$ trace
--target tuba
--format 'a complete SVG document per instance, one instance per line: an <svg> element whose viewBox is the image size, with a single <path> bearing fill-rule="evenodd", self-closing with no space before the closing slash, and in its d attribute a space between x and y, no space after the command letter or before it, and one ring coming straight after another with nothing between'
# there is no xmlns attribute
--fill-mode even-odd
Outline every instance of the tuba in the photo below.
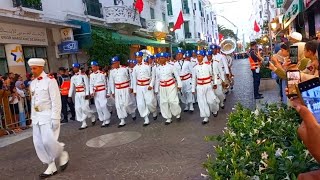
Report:
<svg viewBox="0 0 320 180"><path fill-rule="evenodd" d="M227 39L223 40L220 44L222 54L223 53L227 55L233 53L235 51L236 47L236 42L234 40L230 39Z"/></svg>

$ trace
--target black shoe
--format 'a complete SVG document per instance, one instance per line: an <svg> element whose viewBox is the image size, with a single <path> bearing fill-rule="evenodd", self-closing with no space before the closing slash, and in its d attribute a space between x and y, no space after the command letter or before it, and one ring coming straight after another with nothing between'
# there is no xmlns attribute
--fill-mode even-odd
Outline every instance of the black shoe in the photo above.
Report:
<svg viewBox="0 0 320 180"><path fill-rule="evenodd" d="M152 118L155 120L157 120L158 116L156 116Z"/></svg>
<svg viewBox="0 0 320 180"><path fill-rule="evenodd" d="M221 109L225 109L225 106L222 106Z"/></svg>
<svg viewBox="0 0 320 180"><path fill-rule="evenodd" d="M136 117L131 118L133 119L134 122L136 119Z"/></svg>
<svg viewBox="0 0 320 180"><path fill-rule="evenodd" d="M263 96L263 94L259 93L259 96Z"/></svg>
<svg viewBox="0 0 320 180"><path fill-rule="evenodd" d="M149 124L150 123L146 124L143 124L143 127L147 127Z"/></svg>
<svg viewBox="0 0 320 180"><path fill-rule="evenodd" d="M193 110L189 110L190 113L193 113L195 111Z"/></svg>
<svg viewBox="0 0 320 180"><path fill-rule="evenodd" d="M178 122L181 121L181 117L180 117L176 119Z"/></svg>
<svg viewBox="0 0 320 180"><path fill-rule="evenodd" d="M109 124L104 124L106 125L102 125L101 128L104 128L109 127Z"/></svg>
<svg viewBox="0 0 320 180"><path fill-rule="evenodd" d="M60 165L60 170L61 172L65 171L69 164L69 160L67 163L61 166Z"/></svg>
<svg viewBox="0 0 320 180"><path fill-rule="evenodd" d="M171 122L165 122L165 125L167 125L171 124Z"/></svg>
<svg viewBox="0 0 320 180"><path fill-rule="evenodd" d="M184 112L188 112L188 110L184 110Z"/></svg>
<svg viewBox="0 0 320 180"><path fill-rule="evenodd" d="M75 121L77 119L75 117L71 117L70 120Z"/></svg>
<svg viewBox="0 0 320 180"><path fill-rule="evenodd" d="M204 125L209 123L209 121L202 121L203 126Z"/></svg>
<svg viewBox="0 0 320 180"><path fill-rule="evenodd" d="M255 99L263 99L265 97L261 96L256 96Z"/></svg>
<svg viewBox="0 0 320 180"><path fill-rule="evenodd" d="M40 179L45 179L55 175L59 172L56 171L51 174L45 174L43 173L39 175Z"/></svg>
<svg viewBox="0 0 320 180"><path fill-rule="evenodd" d="M122 125L118 125L118 128L121 128L125 126L126 124Z"/></svg>
<svg viewBox="0 0 320 180"><path fill-rule="evenodd" d="M226 99L224 99L224 102L226 102Z"/></svg>
<svg viewBox="0 0 320 180"><path fill-rule="evenodd" d="M212 113L214 117L217 117L218 115L218 113L214 114L215 113Z"/></svg>
<svg viewBox="0 0 320 180"><path fill-rule="evenodd" d="M92 122L92 126L96 126L95 125L97 121L93 121L95 122Z"/></svg>
<svg viewBox="0 0 320 180"><path fill-rule="evenodd" d="M87 126L85 127L80 127L79 130L83 130L89 127Z"/></svg>
<svg viewBox="0 0 320 180"><path fill-rule="evenodd" d="M67 120L63 119L65 120L60 121L60 123L68 123L68 120Z"/></svg>

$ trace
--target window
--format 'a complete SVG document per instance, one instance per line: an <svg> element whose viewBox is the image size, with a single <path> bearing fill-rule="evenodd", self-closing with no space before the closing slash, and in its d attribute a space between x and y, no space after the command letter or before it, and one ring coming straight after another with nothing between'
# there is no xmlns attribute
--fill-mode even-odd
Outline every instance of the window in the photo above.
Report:
<svg viewBox="0 0 320 180"><path fill-rule="evenodd" d="M184 24L184 28L185 36L186 40L188 38L192 38L191 35L189 24L189 21L185 21Z"/></svg>
<svg viewBox="0 0 320 180"><path fill-rule="evenodd" d="M114 0L114 5L124 5L124 4L123 0Z"/></svg>
<svg viewBox="0 0 320 180"><path fill-rule="evenodd" d="M198 32L198 38L202 37L201 36L200 32Z"/></svg>
<svg viewBox="0 0 320 180"><path fill-rule="evenodd" d="M172 16L173 15L172 4L172 0L167 0L167 8L168 16Z"/></svg>
<svg viewBox="0 0 320 180"><path fill-rule="evenodd" d="M98 1L100 0L84 0L84 2L86 5L86 12L85 14L93 16L100 18L102 18L103 17L102 12L102 4Z"/></svg>
<svg viewBox="0 0 320 180"><path fill-rule="evenodd" d="M168 28L169 34L173 36L174 38L175 33L169 30L174 27L174 23L172 22L170 22Z"/></svg>
<svg viewBox="0 0 320 180"><path fill-rule="evenodd" d="M183 13L186 14L190 14L190 12L188 4L188 0L183 0L182 9L183 7Z"/></svg>
<svg viewBox="0 0 320 180"><path fill-rule="evenodd" d="M162 13L162 19L165 23L166 20L166 16L165 13Z"/></svg>
<svg viewBox="0 0 320 180"><path fill-rule="evenodd" d="M37 47L25 46L24 48L23 46L23 51L25 59L25 63L26 69L27 72L31 72L30 68L27 63L30 58L41 58L45 59L46 63L45 72L49 72L48 69L49 71L47 60L47 51L45 47Z"/></svg>
<svg viewBox="0 0 320 180"><path fill-rule="evenodd" d="M147 29L146 20L145 18L140 17L140 20L142 28Z"/></svg>
<svg viewBox="0 0 320 180"><path fill-rule="evenodd" d="M194 3L194 10L198 9L196 7L196 3Z"/></svg>
<svg viewBox="0 0 320 180"><path fill-rule="evenodd" d="M0 46L0 74L3 75L6 73L8 73L8 67L5 51L5 47L1 45Z"/></svg>
<svg viewBox="0 0 320 180"><path fill-rule="evenodd" d="M155 19L155 15L154 8L150 8L150 11L151 19Z"/></svg>

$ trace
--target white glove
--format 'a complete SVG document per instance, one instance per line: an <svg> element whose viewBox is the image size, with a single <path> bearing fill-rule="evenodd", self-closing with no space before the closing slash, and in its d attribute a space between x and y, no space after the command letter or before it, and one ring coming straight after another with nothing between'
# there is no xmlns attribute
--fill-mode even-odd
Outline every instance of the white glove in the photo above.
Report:
<svg viewBox="0 0 320 180"><path fill-rule="evenodd" d="M60 120L54 119L52 119L52 129L53 131L57 130L60 126Z"/></svg>

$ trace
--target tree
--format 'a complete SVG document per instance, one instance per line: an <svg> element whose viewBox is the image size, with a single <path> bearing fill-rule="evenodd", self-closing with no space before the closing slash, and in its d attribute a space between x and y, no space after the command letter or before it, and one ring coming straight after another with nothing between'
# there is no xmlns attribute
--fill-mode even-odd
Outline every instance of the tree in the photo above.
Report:
<svg viewBox="0 0 320 180"><path fill-rule="evenodd" d="M238 40L237 36L234 32L233 30L225 28L223 25L218 25L218 32L224 36L226 40L226 38L231 38L236 40L236 41Z"/></svg>

